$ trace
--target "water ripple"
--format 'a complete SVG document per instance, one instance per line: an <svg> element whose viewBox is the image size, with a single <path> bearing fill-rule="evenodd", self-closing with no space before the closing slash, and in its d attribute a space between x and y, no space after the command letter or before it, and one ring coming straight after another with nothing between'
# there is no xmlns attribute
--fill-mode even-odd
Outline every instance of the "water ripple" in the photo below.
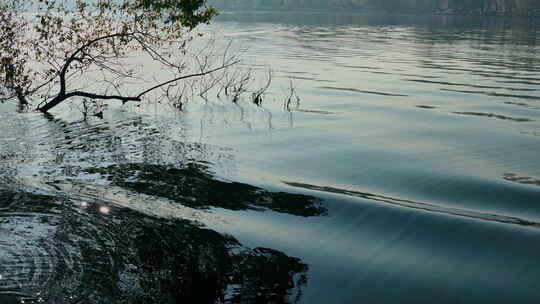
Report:
<svg viewBox="0 0 540 304"><path fill-rule="evenodd" d="M408 97L409 95L390 93L374 91L363 90L352 88L338 87L322 86L321 86L317 88L332 90L345 91L358 93L369 94L386 96L399 97Z"/></svg>
<svg viewBox="0 0 540 304"><path fill-rule="evenodd" d="M499 114L490 113L474 112L454 112L452 113L462 115L477 116L482 117L495 118L503 120L508 120L518 122L530 122L534 120L527 118L519 118L507 116Z"/></svg>
<svg viewBox="0 0 540 304"><path fill-rule="evenodd" d="M290 186L311 190L339 194L356 197L391 205L413 209L456 216L478 220L523 226L530 226L536 228L540 228L540 222L533 221L517 217L503 215L491 213L486 213L463 209L447 207L434 204L431 203L419 202L370 193L348 190L326 186L320 186L309 184L294 182L283 182Z"/></svg>

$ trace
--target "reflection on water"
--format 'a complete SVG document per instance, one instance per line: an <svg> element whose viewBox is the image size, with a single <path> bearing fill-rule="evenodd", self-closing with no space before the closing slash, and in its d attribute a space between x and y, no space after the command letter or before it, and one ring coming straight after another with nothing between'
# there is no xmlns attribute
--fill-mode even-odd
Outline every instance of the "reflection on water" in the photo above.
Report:
<svg viewBox="0 0 540 304"><path fill-rule="evenodd" d="M170 199L188 207L197 208L219 207L234 210L248 210L266 208L274 211L303 216L311 216L322 215L326 213L326 209L318 203L315 197L298 194L293 194L282 192L274 193L246 184L235 182L226 182L215 179L208 172L208 168L200 164L189 164L183 168L175 168L145 164L125 164L104 168L90 168L85 171L89 173L98 173L106 176L117 186L138 192Z"/></svg>
<svg viewBox="0 0 540 304"><path fill-rule="evenodd" d="M0 191L1 206L0 271L2 275L0 287L1 299L15 303L15 299L24 299L20 303L248 303L285 303L290 290L296 289L296 294L300 297L300 288L306 284L307 265L276 250L261 248L250 249L244 248L232 237L203 228L190 221L178 219L172 220L147 216L132 210L103 205L107 202L82 203L78 204L55 197L22 192Z"/></svg>
<svg viewBox="0 0 540 304"><path fill-rule="evenodd" d="M202 163L196 164L194 158L227 166L227 152L209 146L176 141L162 133L159 124L153 126L142 116L117 118L112 121L71 122L30 113L21 113L4 120L4 125L14 127L3 132L0 168L0 300L4 303L295 303L301 298L301 290L307 283L308 266L300 260L273 249L244 247L233 237L204 228L204 224L183 218L186 213L174 213L169 201L159 201L159 195L186 206L198 208L214 206L239 210L264 208L304 216L325 214L325 210L314 197L283 192L270 192L247 184L229 183L215 179ZM146 200L128 193L124 197L118 196L118 189L88 172L108 174L119 187L150 195ZM95 165L112 163L117 165L96 170ZM148 206L159 210L147 211ZM12 109L4 107L4 114ZM176 169L172 165L185 167Z"/></svg>

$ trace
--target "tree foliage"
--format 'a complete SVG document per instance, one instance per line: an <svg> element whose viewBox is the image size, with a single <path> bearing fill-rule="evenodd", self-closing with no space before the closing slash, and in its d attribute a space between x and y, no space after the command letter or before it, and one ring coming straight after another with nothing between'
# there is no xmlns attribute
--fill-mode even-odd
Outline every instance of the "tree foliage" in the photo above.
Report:
<svg viewBox="0 0 540 304"><path fill-rule="evenodd" d="M36 105L39 110L46 112L65 100L74 97L100 100L139 101L148 93L173 86L179 81L192 77L203 76L226 68L236 62L232 58L225 56L215 56L209 52L202 56L202 51L192 53L190 45L196 35L193 30L197 25L209 22L216 12L213 8L207 6L204 0L3 0L0 4L0 102L15 98L22 104ZM146 65L150 62L153 69L166 70L167 79L149 78L140 56L147 56ZM190 55L196 59L194 65L188 64L187 59Z"/></svg>

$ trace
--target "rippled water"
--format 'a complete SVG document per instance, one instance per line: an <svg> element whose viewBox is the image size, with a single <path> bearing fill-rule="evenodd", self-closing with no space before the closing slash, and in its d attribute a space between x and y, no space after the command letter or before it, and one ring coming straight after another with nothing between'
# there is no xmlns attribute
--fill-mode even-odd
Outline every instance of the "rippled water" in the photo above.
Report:
<svg viewBox="0 0 540 304"><path fill-rule="evenodd" d="M98 273L116 274L115 286L104 293L137 296L137 286L147 286L149 294L168 294L164 298L180 299L162 285L147 281L157 271L180 265L180 258L201 253L164 247L155 256L176 256L171 263L143 271L130 271L132 266L146 269L141 235L159 235L172 244L216 237L198 237L182 220L195 220L214 230L234 236L245 248L268 247L294 258L289 274L301 289L286 289L302 303L521 303L538 301L540 238L540 47L537 43L540 25L533 19L477 18L453 16L406 16L260 12L223 14L215 24L205 29L232 39L247 64L272 68L274 80L261 108L243 101L236 105L215 99L188 105L186 113L174 113L160 106L126 109L111 106L104 120L77 121L75 111L57 112L53 118L33 113L18 113L12 105L0 105L0 197L7 203L0 204L0 296L11 300L16 293L38 298L37 292L53 294L67 303L70 296L96 301L103 284ZM215 283L216 288L238 286L247 296L254 293L250 286L267 286L255 275L245 275L248 279ZM300 99L289 112L282 110L291 81ZM184 224L186 239L169 238L171 231ZM230 253L224 264L247 259ZM255 250L253 256L284 257ZM132 260L106 260L128 253ZM230 246L221 238L213 250ZM305 287L298 279L304 272L308 278ZM255 267L263 278L270 271ZM242 303L254 303L245 295ZM133 228L145 222L141 231ZM229 272L219 270L216 277ZM163 170L162 179L155 178Z"/></svg>

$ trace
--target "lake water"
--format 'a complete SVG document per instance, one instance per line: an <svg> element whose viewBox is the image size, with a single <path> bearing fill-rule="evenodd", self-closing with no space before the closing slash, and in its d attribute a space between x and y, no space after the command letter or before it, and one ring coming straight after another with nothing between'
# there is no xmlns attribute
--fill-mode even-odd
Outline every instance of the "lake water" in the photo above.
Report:
<svg viewBox="0 0 540 304"><path fill-rule="evenodd" d="M246 248L263 247L282 252L310 269L290 268L290 279L302 288L289 288L290 300L272 299L276 303L526 303L540 301L540 120L540 23L533 19L328 13L254 12L222 14L213 25L203 29L232 40L245 65L272 70L273 81L261 108L247 102L232 103L215 98L188 104L183 114L155 104L129 108L110 107L103 120L80 121L76 109L53 113L54 117L17 112L13 105L0 105L0 196L5 200L0 205L0 300L13 301L17 296L50 298L59 303L84 303L121 302L111 295L120 290L132 296L147 283L148 272L126 271L131 267L146 269L144 255L136 253L131 261L116 261L111 255L126 255L144 243L134 223L127 232L122 229L129 218L168 240L159 220L196 220L212 230L232 235ZM282 108L292 82L298 96L287 111ZM151 187L139 181L140 173L154 179L161 171L166 177ZM117 290L99 281L113 273ZM159 252L170 257L184 242ZM241 303L263 303L271 301L244 297ZM197 163L196 171L169 171ZM245 199L256 205L258 209L236 204ZM110 248L122 248L124 239L132 240L125 251ZM147 295L163 291L162 284L160 288L144 290ZM106 261L84 260L93 255L101 256ZM179 180L195 193L177 186ZM302 272L308 283L298 284ZM193 296L195 302L213 302Z"/></svg>

